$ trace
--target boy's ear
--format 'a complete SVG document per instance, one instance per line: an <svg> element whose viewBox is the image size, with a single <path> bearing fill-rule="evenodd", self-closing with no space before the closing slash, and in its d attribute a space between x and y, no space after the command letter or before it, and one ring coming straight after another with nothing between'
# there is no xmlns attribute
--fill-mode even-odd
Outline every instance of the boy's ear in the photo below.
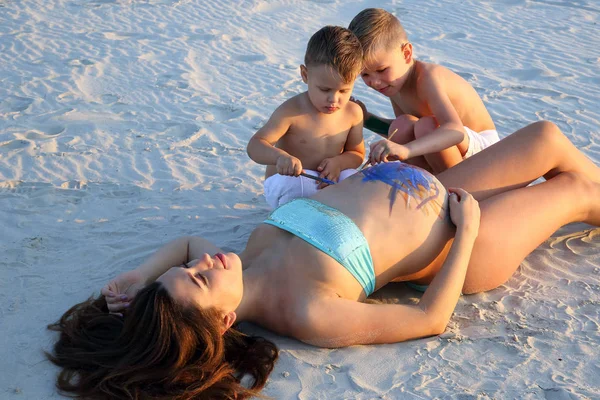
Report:
<svg viewBox="0 0 600 400"><path fill-rule="evenodd" d="M232 311L228 313L223 316L223 325L221 333L223 335L234 323L236 319L236 313Z"/></svg>
<svg viewBox="0 0 600 400"><path fill-rule="evenodd" d="M300 65L300 71L302 79L304 83L307 83L307 69L305 65Z"/></svg>
<svg viewBox="0 0 600 400"><path fill-rule="evenodd" d="M411 43L407 41L401 49L402 53L404 59L407 64L411 62L413 57L413 48Z"/></svg>

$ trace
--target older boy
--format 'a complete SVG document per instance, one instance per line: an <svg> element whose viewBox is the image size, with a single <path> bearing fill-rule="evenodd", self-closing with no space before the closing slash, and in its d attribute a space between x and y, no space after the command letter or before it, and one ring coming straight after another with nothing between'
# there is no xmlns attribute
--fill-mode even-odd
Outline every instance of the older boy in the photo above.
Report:
<svg viewBox="0 0 600 400"><path fill-rule="evenodd" d="M248 143L247 152L251 159L260 164L267 165L264 186L265 196L270 206L274 208L296 197L308 197L326 185L298 175L302 172L336 182L351 175L362 162L365 154L362 132L363 113L360 106L349 101L355 80L362 69L362 49L359 41L348 29L335 26L326 26L314 34L309 41L305 56L305 64L300 66L301 78L308 86L307 91L291 98L278 107L264 126L258 130Z"/></svg>
<svg viewBox="0 0 600 400"><path fill-rule="evenodd" d="M390 98L396 120L386 120L369 113L363 103L357 102L363 109L366 127L390 124L389 131L373 130L385 136L395 133L391 141L385 140L372 144L370 158L372 162L385 161L389 158L404 160L439 173L498 141L499 137L491 117L474 88L460 76L442 66L418 61L413 58L413 47L398 19L385 10L372 8L361 11L351 22L349 28L359 39L363 47L365 65L361 75L366 85Z"/></svg>

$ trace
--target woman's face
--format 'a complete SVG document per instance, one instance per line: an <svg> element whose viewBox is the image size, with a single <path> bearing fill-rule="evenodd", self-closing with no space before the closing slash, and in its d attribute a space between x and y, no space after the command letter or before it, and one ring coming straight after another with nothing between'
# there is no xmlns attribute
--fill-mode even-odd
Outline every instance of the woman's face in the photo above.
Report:
<svg viewBox="0 0 600 400"><path fill-rule="evenodd" d="M171 268L156 280L163 284L173 299L180 304L193 305L203 308L215 308L224 313L235 311L241 301L243 292L242 271L242 262L235 253L222 254L218 253L212 256L205 254L202 258L193 260L184 265Z"/></svg>

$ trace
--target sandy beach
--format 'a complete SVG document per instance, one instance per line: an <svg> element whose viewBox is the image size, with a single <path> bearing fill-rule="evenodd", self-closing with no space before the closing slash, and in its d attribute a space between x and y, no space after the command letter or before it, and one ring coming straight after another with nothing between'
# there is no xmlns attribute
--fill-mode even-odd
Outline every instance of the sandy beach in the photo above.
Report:
<svg viewBox="0 0 600 400"><path fill-rule="evenodd" d="M399 16L420 60L439 63L458 73L478 90L503 137L531 122L543 119L554 121L580 150L600 165L600 4L597 0L398 1L284 0L223 2L215 0L0 0L0 293L0 399L61 399L54 386L57 369L44 358L55 336L45 328L71 306L97 293L112 276L134 267L164 242L182 235L202 235L230 252L242 250L250 231L269 214L262 187L264 168L248 159L245 148L250 138L284 100L306 89L298 71L311 33L328 24L347 26L353 16L366 7L383 7ZM263 393L275 399L600 399L600 230L580 223L562 228L532 253L506 284L488 293L462 297L444 335L392 345L362 346L332 350L316 348L245 325L243 331L270 337L280 348L280 358ZM353 92L376 114L394 116L388 99L358 81ZM372 296L388 302L415 302L420 294L402 284L392 284ZM365 129L366 144L378 138Z"/></svg>

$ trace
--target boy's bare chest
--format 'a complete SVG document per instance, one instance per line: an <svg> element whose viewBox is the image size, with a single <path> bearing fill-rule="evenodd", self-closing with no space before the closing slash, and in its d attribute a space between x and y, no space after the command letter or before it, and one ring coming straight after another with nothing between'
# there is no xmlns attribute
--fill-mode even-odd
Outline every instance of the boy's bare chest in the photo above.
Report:
<svg viewBox="0 0 600 400"><path fill-rule="evenodd" d="M351 127L347 120L340 118L333 118L311 119L306 119L296 121L290 126L289 130L285 136L294 141L301 143L315 141L324 141L331 142L340 141L345 142Z"/></svg>
<svg viewBox="0 0 600 400"><path fill-rule="evenodd" d="M392 103L395 104L395 113L397 118L401 114L409 114L419 118L432 115L430 108L426 101L419 99L416 95L412 94L397 94L391 98ZM398 108L402 113L397 113Z"/></svg>

